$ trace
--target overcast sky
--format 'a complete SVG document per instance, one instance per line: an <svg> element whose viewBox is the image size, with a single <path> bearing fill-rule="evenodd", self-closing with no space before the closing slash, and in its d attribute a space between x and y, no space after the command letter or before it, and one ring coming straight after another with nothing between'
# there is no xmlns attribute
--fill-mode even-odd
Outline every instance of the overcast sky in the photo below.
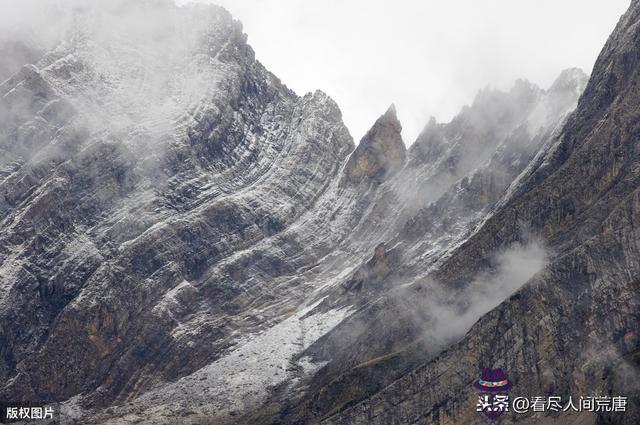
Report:
<svg viewBox="0 0 640 425"><path fill-rule="evenodd" d="M391 103L395 103L402 124L404 142L411 145L432 114L439 121L449 121L463 105L470 103L478 90L487 86L508 89L516 78L526 78L546 89L563 68L577 66L589 73L599 52L621 15L629 5L629 0L384 0L306 0L213 0L240 19L259 60L300 95L318 88L328 93L340 106L346 123L357 142ZM188 1L176 0L180 5Z"/></svg>

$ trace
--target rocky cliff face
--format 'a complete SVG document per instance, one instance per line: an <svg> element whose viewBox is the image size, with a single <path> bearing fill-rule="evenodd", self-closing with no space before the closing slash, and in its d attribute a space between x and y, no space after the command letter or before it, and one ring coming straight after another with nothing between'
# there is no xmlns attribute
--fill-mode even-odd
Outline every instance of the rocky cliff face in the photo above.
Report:
<svg viewBox="0 0 640 425"><path fill-rule="evenodd" d="M574 113L587 78L580 70L565 70L547 91L521 80L507 93L486 89L449 124L431 122L408 151L392 106L355 147L334 101L321 92L297 96L257 62L239 23L221 8L210 6L175 7L170 1L141 1L77 8L63 39L40 55L13 55L19 63L0 87L0 400L59 402L65 423L416 423L477 423L471 382L482 367L506 367L519 390L535 393L577 394L596 390L637 396L638 356L638 215L637 82L639 4L634 2L605 47ZM638 412L632 409L623 423L636 423Z"/></svg>
<svg viewBox="0 0 640 425"><path fill-rule="evenodd" d="M299 98L256 62L238 23L223 10L212 6L178 9L169 2L122 4L126 11L98 10L96 15L81 13L69 37L34 65L27 65L1 85L3 170L2 189L1 280L2 399L63 400L81 393L86 395L86 406L103 406L133 398L156 383L179 378L215 360L246 331L263 329L276 317L290 314L300 301L288 302L278 294L305 290L298 273L328 250L326 234L335 226L337 239L358 216L347 204L359 192L357 187L327 194L353 145L334 102L320 91ZM120 22L122 15L134 20L149 13L167 28L134 28ZM334 226L323 226L327 216L312 216L308 210L337 207L346 203ZM164 33L158 42L156 31L174 27L176 32ZM118 31L130 44L112 34Z"/></svg>
<svg viewBox="0 0 640 425"><path fill-rule="evenodd" d="M316 310L320 311L345 306L357 306L358 310L301 354L326 363L309 382L309 394L297 399L287 392L285 406L278 414L247 421L284 422L313 422L355 403L389 384L453 342L483 314L499 303L501 295L479 296L471 290L464 292L463 285L446 286L434 281L433 277L452 254L503 203L512 197L519 180L529 173L529 168L557 137L586 82L586 77L580 70L568 70L563 72L549 90L545 91L523 81L518 82L509 93L481 92L471 108L466 108L449 124L430 123L416 143L429 144L438 133L442 147L431 151L431 157L420 159L424 145L412 146L407 166L379 190L376 200L353 233L366 226L369 238L386 238L343 284L331 289ZM474 279L474 286L500 286L502 290L511 291L530 277L526 270L532 267L525 260L504 273L516 282L505 285L494 278ZM487 98L496 110L504 109L521 111L517 117L510 117L508 127L496 119L491 123L474 118L488 111ZM542 267L545 255L529 247L522 251L515 249L515 256L536 256L535 272ZM488 254L490 264L478 268L478 275L484 274L484 269L500 268L502 260ZM482 161L473 164L467 154L467 144ZM470 123L479 123L485 130L479 133L469 130ZM435 197L435 201L415 205L420 196ZM425 193L433 187L444 193ZM555 108L563 113L546 113ZM516 269L520 266L526 269L522 273ZM443 323L442 317L453 315Z"/></svg>
<svg viewBox="0 0 640 425"><path fill-rule="evenodd" d="M599 57L590 80L576 110L553 140L532 162L513 189L476 231L432 272L431 277L444 286L467 286L480 271L491 266L491 255L535 235L543 239L552 254L548 265L512 296L480 319L462 339L435 357L427 355L423 362L384 388L359 403L329 414L324 423L390 423L399 418L401 423L484 423L474 410L476 395L470 385L484 367L502 367L510 371L515 390L524 395L576 395L622 394L629 396L629 407L624 415L602 412L580 419L592 423L637 423L640 418L638 408L638 319L638 237L637 230L638 173L637 104L638 26L640 3L632 2L630 9L622 18ZM425 280L408 290L413 308L424 304L430 295L431 284ZM389 326L396 331L387 337L396 340L403 329L417 337L416 333L397 319ZM541 416L507 417L506 422L542 423ZM386 317L403 316L403 310L392 304L389 312L382 309ZM579 419L566 413L556 420L564 423Z"/></svg>

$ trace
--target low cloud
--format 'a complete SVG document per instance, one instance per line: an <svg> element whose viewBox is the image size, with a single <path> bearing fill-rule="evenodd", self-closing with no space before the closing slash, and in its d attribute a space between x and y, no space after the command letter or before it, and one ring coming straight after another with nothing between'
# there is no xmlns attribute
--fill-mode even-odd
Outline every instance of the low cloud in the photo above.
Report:
<svg viewBox="0 0 640 425"><path fill-rule="evenodd" d="M449 344L464 335L479 318L497 306L523 286L527 281L548 264L548 253L540 242L531 242L525 245L517 244L495 256L493 271L484 274L476 279L459 291L451 291L438 284L433 285L433 294L424 305L419 306L428 316L427 320L424 325L424 338L430 345L434 344L439 346ZM424 317L423 313L415 317Z"/></svg>

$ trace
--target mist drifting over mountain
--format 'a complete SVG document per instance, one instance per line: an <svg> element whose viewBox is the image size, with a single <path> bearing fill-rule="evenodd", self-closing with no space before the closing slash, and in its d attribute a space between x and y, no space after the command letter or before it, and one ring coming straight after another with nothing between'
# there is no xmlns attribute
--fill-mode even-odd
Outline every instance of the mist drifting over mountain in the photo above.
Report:
<svg viewBox="0 0 640 425"><path fill-rule="evenodd" d="M258 61L240 22L220 6L200 4L177 6L170 0L104 1L63 1L14 3L0 19L0 413L9 421L14 408L50 407L58 423L339 424L482 424L488 420L476 407L483 369L507 370L510 393L527 397L625 397L624 410L505 412L507 423L639 423L640 325L638 318L640 271L640 202L639 127L640 3L634 0L603 47L590 76L578 68L562 69L547 88L519 78L506 90L484 88L447 123L424 116L425 127L415 140L405 140L394 104L383 110L360 141L354 142L337 103L320 89L300 96Z"/></svg>

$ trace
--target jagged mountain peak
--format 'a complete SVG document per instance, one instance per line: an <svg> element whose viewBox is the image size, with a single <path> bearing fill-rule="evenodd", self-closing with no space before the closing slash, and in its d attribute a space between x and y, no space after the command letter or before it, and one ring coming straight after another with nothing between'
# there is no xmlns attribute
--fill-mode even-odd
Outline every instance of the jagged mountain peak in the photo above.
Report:
<svg viewBox="0 0 640 425"><path fill-rule="evenodd" d="M396 109L395 104L392 103L388 108L383 117L388 120L393 120L397 121L397 124L401 131L401 127L397 117L397 113Z"/></svg>
<svg viewBox="0 0 640 425"><path fill-rule="evenodd" d="M23 66L0 86L0 281L16 291L0 291L0 340L8 342L11 357L22 363L31 343L14 333L28 329L48 329L39 343L43 356L69 363L62 375L49 376L51 384L41 396L61 400L79 392L89 394L88 406L108 402L134 386L139 377L127 370L151 359L130 360L125 352L142 343L150 353L160 347L134 335L152 335L144 329L152 323L163 352L195 348L189 355L164 355L166 364L188 357L193 360L157 373L175 370L176 378L202 366L237 336L213 324L202 327L185 316L179 323L170 318L176 302L190 311L190 317L212 318L228 314L240 322L241 294L230 295L246 284L237 271L250 267L241 263L266 240L283 233L280 253L296 245L318 249L264 262L265 275L290 272L274 264L302 264L325 247L297 234L298 230L314 228L319 240L326 229L305 214L314 206L336 202L330 188L337 185L341 170L354 146L336 103L320 91L300 98L257 62L237 21L221 8L201 5L178 8L167 0L161 5L87 2L86 10L79 10L66 35L34 65ZM15 260L25 265L50 288L42 299L16 270L4 268ZM0 389L0 398L35 398L31 385L19 377ZM91 369L95 356L118 365L109 372L109 389L99 394L92 392L106 377L106 369ZM126 322L117 321L117 339L98 317L106 302L110 305L107 320L127 316ZM27 290L25 301L44 314L15 316L13 306L30 310L16 299ZM109 283L115 276L105 270L120 270L132 279L126 290ZM347 228L359 214L347 203L343 220L332 228ZM13 366L0 361L0 380L7 382L18 373ZM62 262L81 265L83 272L52 271ZM75 355L66 354L65 335L75 334ZM206 299L219 300L215 315L207 314ZM228 276L200 287L195 281L205 282L208 274ZM149 289L143 277L154 274L150 298L141 294ZM212 345L206 348L180 342L193 338ZM136 300L136 313L131 312L129 300ZM33 379L45 378L33 368ZM16 326L3 325L12 316ZM261 298L261 288L250 296Z"/></svg>
<svg viewBox="0 0 640 425"><path fill-rule="evenodd" d="M346 166L346 178L352 182L358 182L364 179L371 179L379 184L395 173L405 164L407 150L401 136L402 127L397 117L395 106L392 104L383 115L378 118L372 127L361 140Z"/></svg>
<svg viewBox="0 0 640 425"><path fill-rule="evenodd" d="M637 111L636 84L619 94L621 108L609 110L592 141L575 133L595 128L579 116L561 131L582 87L584 72L566 69L548 91L521 79L508 91L485 89L449 123L439 123L432 117L413 147L407 151L394 104L379 117L356 147L344 125L338 105L321 90L298 96L258 63L240 24L220 8L202 5L176 7L171 0L113 1L61 0L58 4L77 4L78 19L70 37L47 51L35 65L20 64L0 86L0 318L0 399L60 401L63 415L75 416L76 423L203 421L213 423L390 423L400 416L413 424L462 405L478 361L504 361L520 384L527 378L520 358L544 358L539 375L575 376L562 362L573 350L547 343L554 329L538 326L548 318L561 328L565 314L572 314L570 329L597 319L589 292L553 311L558 290L573 294L590 285L588 278L607 270L612 246L639 240L634 234L619 238L614 234L639 228L636 117L623 111ZM538 229L565 260L553 275L539 274L546 291L533 288L503 302L513 310L499 314L506 331L495 333L495 324L476 323L477 339L466 337L463 350L455 346L427 367L420 367L455 337L431 339L429 316L453 303L455 315L444 315L448 331L461 332L492 305L466 315L468 297L439 292L439 286L462 290L491 270L494 252L517 240L529 228ZM602 94L635 71L637 33L615 36L626 41L609 68L616 72L607 79L600 75ZM626 257L603 280L638 275L637 242ZM556 146L566 162L547 165L556 178L542 185L534 170ZM638 331L629 315L618 320L615 335L599 334L601 341ZM591 237L603 237L605 242L563 253L562 239L574 246ZM611 302L611 291L599 291L604 311L624 312ZM589 145L579 157L573 139ZM569 328L567 340L580 340ZM499 349L499 359L485 355ZM487 291L492 300L502 291ZM573 315L574 303L583 313Z"/></svg>
<svg viewBox="0 0 640 425"><path fill-rule="evenodd" d="M463 106L458 114L449 123L439 123L432 117L409 150L410 166L422 166L435 160L454 144L471 145L471 149L482 149L485 144L490 152L495 144L522 125L528 127L532 135L548 124L563 116L574 107L587 82L588 77L581 69L571 68L561 72L549 89L544 90L526 79L517 79L508 91L487 87L479 91L471 104ZM482 152L475 152L471 161L481 161L485 157ZM484 141L477 140L480 135L484 135ZM465 156L466 148L460 155Z"/></svg>
<svg viewBox="0 0 640 425"><path fill-rule="evenodd" d="M497 107L511 107L515 104L531 101L536 96L542 92L542 89L535 84L526 79L519 78L515 80L512 86L506 91L490 86L485 87L477 92L470 106L463 106L462 113L466 110L478 110Z"/></svg>
<svg viewBox="0 0 640 425"><path fill-rule="evenodd" d="M589 76L581 68L573 67L561 71L560 75L556 78L548 90L548 92L553 92L569 90L579 90L581 93L588 80Z"/></svg>
<svg viewBox="0 0 640 425"><path fill-rule="evenodd" d="M397 116L396 106L392 103L385 112L377 119L372 127L363 138L360 143L369 143L370 139L367 137L371 134L381 132L385 128L390 127L399 136L400 136L402 128L401 124Z"/></svg>
<svg viewBox="0 0 640 425"><path fill-rule="evenodd" d="M468 238L438 265L431 278L449 287L466 286L490 265L496 253L525 242L533 235L542 239L550 257L542 270L526 280L519 290L475 323L460 342L450 346L438 356L425 361L424 350L416 350L422 360L401 378L372 395L325 420L327 424L354 423L388 423L399 416L408 423L426 422L479 423L483 420L462 407L477 397L469 385L489 365L508 369L515 388L533 394L554 392L565 394L629 394L629 400L638 400L638 363L640 348L637 337L638 311L639 240L640 170L638 163L638 88L640 84L640 1L635 0L622 18L600 54L586 88L575 109L553 132L540 151L541 160L532 160L532 170L523 172L513 183L521 188L496 207ZM583 418L591 423L637 424L640 420L639 404L631 403L624 414L598 412ZM577 418L562 415L558 417L522 417L524 423L556 422L567 423ZM583 75L576 70L561 74L559 85L579 86ZM407 299L415 298L415 305L422 310L433 293L423 287L423 295L414 290ZM399 326L389 331L392 340L409 328L401 317L393 321ZM412 309L402 304L378 317L397 317ZM399 362L392 358L384 367L391 371ZM534 357L538 368L532 374L528 363ZM424 324L415 334L415 338L424 338ZM553 320L555 325L542 329L540 323ZM549 89L546 93L547 99L557 91ZM602 316L611 317L603 326ZM371 339L361 338L370 347ZM624 370L610 375L610 370ZM373 332L380 334L380 325Z"/></svg>

